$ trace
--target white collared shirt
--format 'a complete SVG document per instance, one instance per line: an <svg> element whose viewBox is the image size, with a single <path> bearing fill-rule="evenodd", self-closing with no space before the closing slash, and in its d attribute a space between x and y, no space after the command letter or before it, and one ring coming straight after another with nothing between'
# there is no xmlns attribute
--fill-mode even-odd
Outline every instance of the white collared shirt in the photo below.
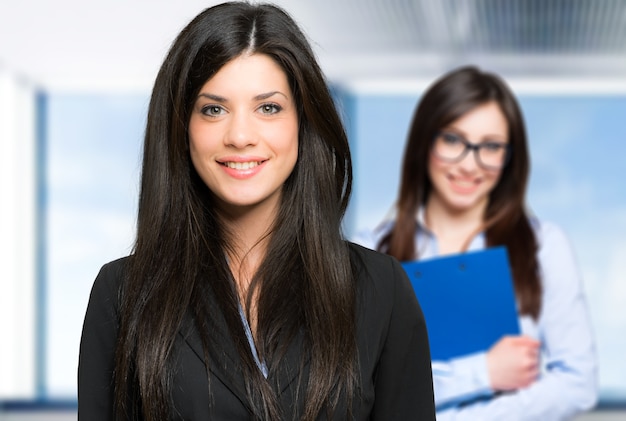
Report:
<svg viewBox="0 0 626 421"><path fill-rule="evenodd" d="M541 314L536 322L529 316L519 316L521 333L539 340L542 348L542 373L539 379L529 387L510 393L496 395L490 386L485 352L478 353L446 361L432 361L435 397L438 421L462 421L519 420L556 421L572 419L576 415L593 407L597 400L597 359L588 310L582 283L571 246L563 231L556 225L535 219L531 219L539 247L538 256L543 290ZM421 209L417 216L418 228L415 236L418 247L416 258L425 259L439 256L437 239L425 226ZM393 227L393 220L387 220L373 230L361 232L351 240L366 247L375 249L378 243ZM483 232L472 239L468 251L485 249L485 237Z"/></svg>

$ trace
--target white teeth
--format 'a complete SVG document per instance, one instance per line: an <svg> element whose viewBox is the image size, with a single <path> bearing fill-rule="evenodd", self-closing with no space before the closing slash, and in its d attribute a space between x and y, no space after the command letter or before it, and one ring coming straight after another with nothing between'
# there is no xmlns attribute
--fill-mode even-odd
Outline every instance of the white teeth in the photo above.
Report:
<svg viewBox="0 0 626 421"><path fill-rule="evenodd" d="M259 165L259 162L253 161L251 162L226 162L225 165L230 168L232 169L241 170L247 170L251 168L255 167Z"/></svg>

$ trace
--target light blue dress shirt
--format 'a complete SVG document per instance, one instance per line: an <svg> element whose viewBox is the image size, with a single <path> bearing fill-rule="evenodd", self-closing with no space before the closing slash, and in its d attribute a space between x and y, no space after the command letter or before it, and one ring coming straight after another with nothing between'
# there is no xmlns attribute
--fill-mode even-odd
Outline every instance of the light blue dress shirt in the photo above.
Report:
<svg viewBox="0 0 626 421"><path fill-rule="evenodd" d="M258 354L254 341L254 338L249 324L244 311L241 305L239 305L239 312L245 332L249 345L257 366L266 379L268 376L268 369L265 362L260 360Z"/></svg>
<svg viewBox="0 0 626 421"><path fill-rule="evenodd" d="M543 290L541 314L537 321L528 316L519 316L521 333L541 341L541 375L531 386L514 392L494 394L489 382L485 352L478 353L445 361L432 361L435 397L438 421L501 421L551 421L570 420L576 415L593 407L597 400L597 359L590 320L582 283L571 246L563 231L557 225L533 219L532 223L539 246L538 256ZM416 258L425 259L439 256L437 239L425 226L420 211L416 236L418 247ZM393 221L387 220L374 230L359 233L352 241L367 247L375 249L379 241L393 227ZM472 239L468 250L480 250L485 248L485 236L481 233Z"/></svg>

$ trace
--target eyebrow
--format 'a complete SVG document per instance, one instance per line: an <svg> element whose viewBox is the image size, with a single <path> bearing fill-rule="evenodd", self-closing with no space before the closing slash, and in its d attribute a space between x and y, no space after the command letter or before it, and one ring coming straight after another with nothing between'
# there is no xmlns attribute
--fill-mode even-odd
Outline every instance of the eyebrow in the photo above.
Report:
<svg viewBox="0 0 626 421"><path fill-rule="evenodd" d="M286 98L288 98L287 95L286 95L279 91L271 91L273 92L269 92L261 94L260 94L254 97L255 100L262 100L267 99L277 94L284 96Z"/></svg>
<svg viewBox="0 0 626 421"><path fill-rule="evenodd" d="M200 93L198 96L198 98L202 97L207 98L214 101L219 102L226 102L226 98L217 95L206 93Z"/></svg>
<svg viewBox="0 0 626 421"><path fill-rule="evenodd" d="M264 100L269 98L277 94L281 95L288 99L288 96L283 93L279 91L273 91L264 93L254 96L252 100ZM204 97L214 101L223 103L228 101L227 99L221 96L213 94L207 93L200 93L197 98Z"/></svg>
<svg viewBox="0 0 626 421"><path fill-rule="evenodd" d="M508 136L494 133L489 133L482 137L482 141L487 141L491 140L495 141L508 142ZM452 132L457 135L462 137L468 141L467 136L464 131L460 130L453 126L448 126L439 131L444 132L448 131Z"/></svg>

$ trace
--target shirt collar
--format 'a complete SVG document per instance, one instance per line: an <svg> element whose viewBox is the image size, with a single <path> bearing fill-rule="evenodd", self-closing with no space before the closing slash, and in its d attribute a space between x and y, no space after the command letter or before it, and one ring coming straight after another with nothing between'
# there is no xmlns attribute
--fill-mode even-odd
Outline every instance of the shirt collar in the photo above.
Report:
<svg viewBox="0 0 626 421"><path fill-rule="evenodd" d="M421 258L431 257L439 255L439 251L438 242L436 237L426 224L425 219L425 210L424 206L419 206L416 216L417 230L415 235L418 245L417 255ZM467 250L468 251L480 250L486 247L486 238L484 232L481 232L474 236L471 240Z"/></svg>

